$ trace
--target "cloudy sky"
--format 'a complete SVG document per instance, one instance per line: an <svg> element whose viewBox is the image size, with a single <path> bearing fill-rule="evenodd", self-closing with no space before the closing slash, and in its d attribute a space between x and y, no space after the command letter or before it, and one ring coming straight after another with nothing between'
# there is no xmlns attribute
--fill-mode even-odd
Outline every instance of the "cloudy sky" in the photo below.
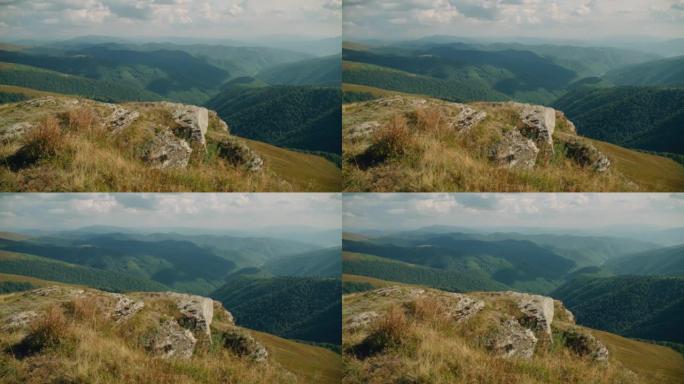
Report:
<svg viewBox="0 0 684 384"><path fill-rule="evenodd" d="M237 194L126 194L42 194L20 193L16 194L0 194L0 230L9 231L13 229L46 229L51 230L70 229L94 225L101 225L143 228L185 227L218 230L222 229L243 230L282 226L314 227L319 230L340 228L341 199L339 194L291 194L283 193Z"/></svg>
<svg viewBox="0 0 684 384"><path fill-rule="evenodd" d="M0 0L0 36L6 39L36 39L65 38L87 35L104 35L122 37L157 37L174 36L204 38L239 39L278 35L289 35L315 38L339 36L341 32L341 0L123 0Z"/></svg>
<svg viewBox="0 0 684 384"><path fill-rule="evenodd" d="M360 38L378 38L383 39L412 38L433 35L452 35L466 37L526 37L568 39L602 39L620 36L644 35L658 37L684 37L684 0L443 0L345 0L343 12L345 39Z"/></svg>
<svg viewBox="0 0 684 384"><path fill-rule="evenodd" d="M382 230L413 229L434 225L451 225L478 228L516 226L576 229L603 228L609 226L633 226L680 227L684 225L684 194L650 194L644 193L630 194L626 193L616 194L606 193L588 194L566 193L530 194L460 194L344 194L343 199L343 230L372 229Z"/></svg>

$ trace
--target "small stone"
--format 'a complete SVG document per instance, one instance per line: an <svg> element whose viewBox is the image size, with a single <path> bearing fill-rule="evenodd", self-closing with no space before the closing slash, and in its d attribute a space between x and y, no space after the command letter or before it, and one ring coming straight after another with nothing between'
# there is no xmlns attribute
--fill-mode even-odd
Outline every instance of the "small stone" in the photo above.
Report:
<svg viewBox="0 0 684 384"><path fill-rule="evenodd" d="M15 140L22 138L27 132L35 126L35 124L28 122L19 122L6 127L0 132L0 142L6 143Z"/></svg>
<svg viewBox="0 0 684 384"><path fill-rule="evenodd" d="M144 302L140 300L134 300L127 296L118 294L114 294L114 296L117 300L114 310L112 314L112 318L117 322L122 322L128 320L144 308Z"/></svg>

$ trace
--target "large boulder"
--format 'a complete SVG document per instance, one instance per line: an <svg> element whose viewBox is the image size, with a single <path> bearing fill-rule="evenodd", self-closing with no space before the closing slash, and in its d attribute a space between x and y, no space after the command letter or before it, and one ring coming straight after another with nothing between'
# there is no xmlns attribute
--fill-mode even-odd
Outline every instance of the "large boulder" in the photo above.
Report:
<svg viewBox="0 0 684 384"><path fill-rule="evenodd" d="M203 334L210 338L211 334L210 328L214 314L214 303L212 299L200 296L184 294L173 294L177 307L181 314L181 318L178 320L181 325L196 334Z"/></svg>
<svg viewBox="0 0 684 384"><path fill-rule="evenodd" d="M525 137L517 129L510 129L503 133L502 139L491 147L489 151L489 159L496 164L507 168L532 169L535 164L539 150L535 142Z"/></svg>
<svg viewBox="0 0 684 384"><path fill-rule="evenodd" d="M605 172L609 170L611 163L607 156L598 150L594 145L590 143L575 137L566 137L563 141L565 148L567 157L571 159L581 166L584 167L589 168L599 173Z"/></svg>
<svg viewBox="0 0 684 384"><path fill-rule="evenodd" d="M538 295L519 293L515 292L514 294L518 301L518 309L522 312L522 316L518 321L523 325L537 333L542 333L551 338L551 326L554 316L554 303L552 298Z"/></svg>
<svg viewBox="0 0 684 384"><path fill-rule="evenodd" d="M527 328L522 326L516 319L509 319L502 322L498 330L486 340L486 347L493 353L498 356L506 358L523 358L528 359L533 356L536 346L538 340L532 331Z"/></svg>
<svg viewBox="0 0 684 384"><path fill-rule="evenodd" d="M265 362L268 358L268 352L265 347L246 332L238 328L234 327L223 332L222 335L223 343L224 347L229 349L239 356L244 357L257 362Z"/></svg>
<svg viewBox="0 0 684 384"><path fill-rule="evenodd" d="M486 112L478 110L467 105L462 105L461 109L453 124L457 131L467 132L486 118L487 114Z"/></svg>
<svg viewBox="0 0 684 384"><path fill-rule="evenodd" d="M170 320L165 320L159 326L151 338L147 347L150 353L163 359L174 358L188 359L192 357L197 340L190 331L180 326L176 321Z"/></svg>
<svg viewBox="0 0 684 384"><path fill-rule="evenodd" d="M187 140L191 143L196 143L205 147L206 143L205 135L207 131L209 115L206 108L190 105L178 104L174 104L171 112L173 118L177 125L174 131L178 136Z"/></svg>
<svg viewBox="0 0 684 384"><path fill-rule="evenodd" d="M129 110L118 105L111 105L112 111L110 115L106 119L104 123L111 133L115 134L120 132L131 125L135 121L140 117L140 113L136 111Z"/></svg>
<svg viewBox="0 0 684 384"><path fill-rule="evenodd" d="M566 346L575 353L579 355L588 357L597 362L603 362L608 360L609 353L605 345L593 336L576 328L569 329L563 333L563 337Z"/></svg>
<svg viewBox="0 0 684 384"><path fill-rule="evenodd" d="M523 104L519 110L519 114L522 125L519 129L522 135L534 141L539 148L549 148L553 151L553 135L556 123L556 114L554 109L542 106Z"/></svg>
<svg viewBox="0 0 684 384"><path fill-rule="evenodd" d="M135 300L127 296L119 294L113 294L116 301L112 314L112 318L117 322L122 322L128 320L144 308L144 302L141 300Z"/></svg>
<svg viewBox="0 0 684 384"><path fill-rule="evenodd" d="M232 137L221 140L218 144L218 155L227 160L232 164L239 167L242 167L248 171L253 172L260 171L263 166L263 159L254 151L242 142Z"/></svg>
<svg viewBox="0 0 684 384"><path fill-rule="evenodd" d="M458 322L463 322L475 315L484 308L485 304L482 300L479 300L466 295L455 293L451 293L448 297L455 299L447 307L447 313Z"/></svg>
<svg viewBox="0 0 684 384"><path fill-rule="evenodd" d="M177 168L185 168L188 164L192 150L186 141L178 138L166 128L161 128L147 145L144 152L143 159L153 167L158 169Z"/></svg>

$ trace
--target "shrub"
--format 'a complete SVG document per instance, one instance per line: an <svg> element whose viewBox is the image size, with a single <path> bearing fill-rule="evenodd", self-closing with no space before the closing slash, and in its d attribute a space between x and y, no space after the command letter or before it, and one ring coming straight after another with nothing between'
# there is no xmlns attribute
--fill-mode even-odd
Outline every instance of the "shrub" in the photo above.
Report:
<svg viewBox="0 0 684 384"><path fill-rule="evenodd" d="M16 170L30 166L41 160L49 159L57 155L65 146L65 140L60 127L59 122L54 116L49 116L37 126L27 132L24 137L24 145L13 155L7 160L12 170Z"/></svg>
<svg viewBox="0 0 684 384"><path fill-rule="evenodd" d="M402 158L411 151L414 146L414 142L405 118L401 116L396 116L384 126L374 132L372 139L372 143L364 153L357 157L357 163L363 167L367 167L392 159Z"/></svg>
<svg viewBox="0 0 684 384"><path fill-rule="evenodd" d="M410 328L410 324L403 311L400 307L393 307L382 317L381 317L373 324L371 333L360 343L352 348L352 353L362 359L382 352L388 349L395 348L403 344L404 338L408 337L408 332Z"/></svg>

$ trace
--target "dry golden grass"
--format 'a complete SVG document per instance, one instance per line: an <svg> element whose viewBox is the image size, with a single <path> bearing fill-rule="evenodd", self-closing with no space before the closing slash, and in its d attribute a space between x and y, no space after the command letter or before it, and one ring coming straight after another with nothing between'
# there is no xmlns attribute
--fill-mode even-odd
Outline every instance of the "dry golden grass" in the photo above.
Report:
<svg viewBox="0 0 684 384"><path fill-rule="evenodd" d="M146 145L154 135L154 128L150 126L150 120L169 127L173 123L167 110L144 104L127 103L125 107L139 110L143 117L119 134L111 135L103 129L101 121L108 111L101 105L82 99L76 107L45 106L40 108L41 125L31 130L21 142L13 141L0 143L0 191L102 192L109 191L134 192L169 192L192 191L204 192L263 191L339 191L341 187L341 171L332 163L321 157L292 151L256 142L247 142L266 161L262 172L250 172L223 159L216 154L215 142L228 135L211 120L208 135L208 151L194 148L188 167L184 169L154 169L142 160ZM34 119L35 109L5 105L0 107L0 123L7 124Z"/></svg>
<svg viewBox="0 0 684 384"><path fill-rule="evenodd" d="M517 117L513 111L499 104L480 103L474 106L487 112L487 118L465 134L458 134L449 124L454 109L439 101L431 100L424 104L409 102L416 97L403 97L404 102L381 106L376 102L347 104L344 109L344 128L366 121L378 121L382 126L366 139L343 139L343 170L344 190L350 192L431 192L438 191L461 192L503 192L560 191L564 192L643 191L669 190L684 183L684 167L664 158L621 149L632 156L667 166L628 168L624 166L625 155L599 145L615 165L608 173L600 174L564 157L562 148L557 146L555 153L540 154L540 160L532 170L510 169L493 165L488 158L488 149L501 138L500 132L516 124ZM563 133L564 121L561 117L558 122L559 134ZM406 122L399 130L398 122Z"/></svg>
<svg viewBox="0 0 684 384"><path fill-rule="evenodd" d="M85 295L73 298L57 294L47 297L18 294L0 295L0 317L26 310L45 311L26 329L0 333L0 375L2 383L188 383L230 383L234 384L281 383L339 383L341 363L339 356L327 350L259 333L254 334L272 354L268 363L258 363L239 357L217 343L199 343L192 358L188 360L155 358L146 352L145 346L155 326L162 319L177 316L175 304L151 294L128 294L132 296L145 296L146 307L134 317L121 324L114 323L108 316L114 302L113 298L88 290ZM212 325L215 334L224 327L229 326L222 317L216 316Z"/></svg>
<svg viewBox="0 0 684 384"><path fill-rule="evenodd" d="M677 383L679 378L670 371L664 375L662 364L658 372L643 373L658 366L651 363L642 363L624 359L624 352L617 352L615 341L598 335L608 346L611 353L610 361L606 364L593 362L588 358L579 356L563 346L559 340L539 344L532 359L506 359L493 356L485 347L484 340L502 318L502 313L514 313L509 303L499 299L488 301L485 309L464 323L457 323L443 314L444 303L430 297L418 298L408 302L392 304L386 297L377 297L370 299L362 294L345 295L345 317L367 310L379 311L381 317L372 325L364 329L344 330L343 341L345 376L342 383L392 383L455 384L490 383L500 384L517 383L598 383L602 384L633 383ZM672 363L681 363L684 359L674 351L659 347L657 354L669 361L667 369L673 369ZM634 353L648 354L655 351L647 344L629 340L625 348ZM370 353L358 354L359 347L366 347L371 341L375 347ZM378 332L396 336L380 338ZM627 340L618 336L610 335L614 339Z"/></svg>

